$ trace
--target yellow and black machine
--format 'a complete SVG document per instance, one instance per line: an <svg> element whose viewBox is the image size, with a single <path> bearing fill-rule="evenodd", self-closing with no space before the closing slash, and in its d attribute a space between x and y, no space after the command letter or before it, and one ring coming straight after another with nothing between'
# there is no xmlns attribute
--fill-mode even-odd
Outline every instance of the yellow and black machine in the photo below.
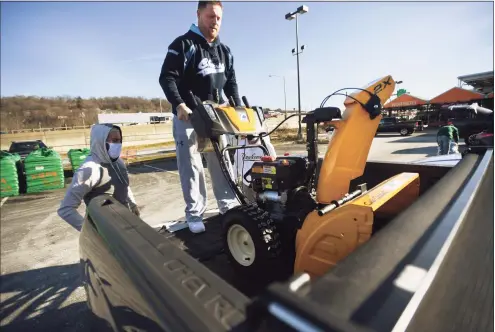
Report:
<svg viewBox="0 0 495 332"><path fill-rule="evenodd" d="M241 204L227 212L223 217L223 233L224 249L235 269L244 274L255 276L281 268L281 262L288 263L293 272L305 272L314 278L325 273L372 236L374 221L378 218L392 218L414 202L419 195L419 173L401 173L372 188L368 188L364 182L356 188L350 188L351 181L363 174L371 145L381 119L382 106L395 90L395 82L390 74L346 95L344 113L338 107L324 107L327 100L334 95L344 95L339 90L328 96L317 109L305 114L303 121L306 125L307 156L285 156L275 159L270 157L263 141L249 148L260 147L266 156L257 161L243 177L250 175L249 186L255 200L248 200L233 179L228 151L247 148L244 146L229 146L225 144L224 135L243 136L249 139L270 135L263 128L264 117L260 107L250 107L246 97L241 98L246 106L236 105L230 99L230 106L222 106L209 102L201 102L193 96L195 108L191 117L191 122L199 137L209 138L218 157L224 173ZM323 123L335 128L322 162L318 160L317 127Z"/></svg>

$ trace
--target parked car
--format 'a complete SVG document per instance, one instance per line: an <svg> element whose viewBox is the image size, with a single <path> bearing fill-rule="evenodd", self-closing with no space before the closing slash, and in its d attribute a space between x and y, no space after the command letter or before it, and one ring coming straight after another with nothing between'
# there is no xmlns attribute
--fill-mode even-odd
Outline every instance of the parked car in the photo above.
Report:
<svg viewBox="0 0 495 332"><path fill-rule="evenodd" d="M279 115L278 112L265 110L264 112L264 116L265 120L267 118L277 117Z"/></svg>
<svg viewBox="0 0 495 332"><path fill-rule="evenodd" d="M21 159L23 159L33 151L38 149L41 148L47 148L47 147L43 142L42 140L30 140L28 141L12 141L9 149L9 153L16 153L20 155Z"/></svg>
<svg viewBox="0 0 495 332"><path fill-rule="evenodd" d="M440 108L440 114L443 119L435 124L440 127L451 121L457 129L458 127L460 139L463 139L466 144L469 145L469 138L473 135L478 134L486 130L493 130L494 123L493 122L493 110L478 106L476 103L471 105L457 105Z"/></svg>
<svg viewBox="0 0 495 332"><path fill-rule="evenodd" d="M493 129L489 130L485 130L479 133L469 136L468 141L468 145L471 146L482 146L493 147L494 140L493 137Z"/></svg>
<svg viewBox="0 0 495 332"><path fill-rule="evenodd" d="M384 117L380 122L379 127L378 125L377 133L393 132L399 132L402 136L411 135L418 129L419 125L417 120L411 121L401 121L395 117Z"/></svg>
<svg viewBox="0 0 495 332"><path fill-rule="evenodd" d="M464 140L467 145L470 144L469 140L471 136L480 134L491 130L493 135L493 114L486 115L482 115L478 114L476 118L458 119L448 119L458 128L460 139Z"/></svg>

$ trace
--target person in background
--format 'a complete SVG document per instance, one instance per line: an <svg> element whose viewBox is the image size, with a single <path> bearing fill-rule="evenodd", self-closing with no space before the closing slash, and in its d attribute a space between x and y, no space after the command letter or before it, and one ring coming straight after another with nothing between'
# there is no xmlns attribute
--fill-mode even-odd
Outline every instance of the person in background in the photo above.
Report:
<svg viewBox="0 0 495 332"><path fill-rule="evenodd" d="M129 178L125 164L120 157L122 145L122 133L120 127L110 124L97 124L92 127L90 137L90 154L74 173L71 184L67 190L64 198L57 212L59 216L77 230L81 231L82 226L84 219L77 211L83 200L87 207L92 198L104 194L110 194L118 201L129 209L138 216L140 215L134 196L129 185Z"/></svg>
<svg viewBox="0 0 495 332"><path fill-rule="evenodd" d="M237 105L241 105L234 67L234 59L229 47L220 41L218 36L223 16L223 7L221 1L199 1L197 9L198 25L193 24L186 33L178 37L170 44L162 66L159 78L159 82L167 99L172 105L173 119L173 135L176 142L176 155L179 175L186 207L185 212L186 219L190 232L199 233L206 231L203 221L203 215L206 210L207 196L204 167L201 159L202 143L193 128L189 118L194 105L190 97L189 90L202 101L210 100L220 104L226 103L222 95L222 90L228 98L233 98ZM240 204L221 169L220 164L214 152L203 152L210 174L214 194L221 214Z"/></svg>
<svg viewBox="0 0 495 332"><path fill-rule="evenodd" d="M438 130L437 134L438 154L443 155L454 153L458 150L459 132L457 128L453 124L450 120L447 124Z"/></svg>

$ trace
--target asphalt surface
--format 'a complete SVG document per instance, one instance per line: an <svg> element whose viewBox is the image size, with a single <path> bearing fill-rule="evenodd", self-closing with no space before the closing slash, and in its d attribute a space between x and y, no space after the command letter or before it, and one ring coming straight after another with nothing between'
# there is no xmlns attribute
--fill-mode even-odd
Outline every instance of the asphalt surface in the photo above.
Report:
<svg viewBox="0 0 495 332"><path fill-rule="evenodd" d="M81 285L78 267L78 232L58 217L56 211L65 191L64 189L46 193L3 199L0 207L1 218L0 229L1 233L0 324L1 331L87 331L87 313L84 290ZM150 225L155 226L183 217L184 205L175 161L161 161L129 167L131 186L141 211L141 218ZM406 162L418 160L436 154L435 134L421 132L408 137L386 134L377 136L374 140L368 159ZM277 147L277 153L304 153L305 145L285 145ZM208 207L212 209L216 208L209 180L208 182L209 194ZM319 149L322 157L326 151L326 145L321 145ZM84 204L78 210L84 215Z"/></svg>

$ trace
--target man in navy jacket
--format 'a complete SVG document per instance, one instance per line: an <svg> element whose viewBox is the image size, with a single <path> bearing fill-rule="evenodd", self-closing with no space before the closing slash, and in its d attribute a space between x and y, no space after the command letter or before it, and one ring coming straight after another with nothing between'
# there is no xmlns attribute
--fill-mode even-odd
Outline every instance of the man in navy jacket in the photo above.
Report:
<svg viewBox="0 0 495 332"><path fill-rule="evenodd" d="M200 152L198 152L198 138L189 120L189 116L192 112L192 101L188 92L191 91L202 100L212 100L221 104L226 102L222 95L222 90L228 98L232 97L237 105L241 105L235 74L233 56L229 48L221 42L218 36L222 19L223 9L221 1L199 1L197 11L198 25L192 25L189 31L175 39L169 46L161 71L159 82L168 100L171 104L174 115L173 122L173 135L176 142L176 150L178 169L186 207L185 209L186 219L190 230L195 233L203 232L205 228L202 218L205 211L207 201L205 175ZM221 214L239 204L233 192L223 174L218 160L213 152L204 153L210 174L214 193Z"/></svg>

